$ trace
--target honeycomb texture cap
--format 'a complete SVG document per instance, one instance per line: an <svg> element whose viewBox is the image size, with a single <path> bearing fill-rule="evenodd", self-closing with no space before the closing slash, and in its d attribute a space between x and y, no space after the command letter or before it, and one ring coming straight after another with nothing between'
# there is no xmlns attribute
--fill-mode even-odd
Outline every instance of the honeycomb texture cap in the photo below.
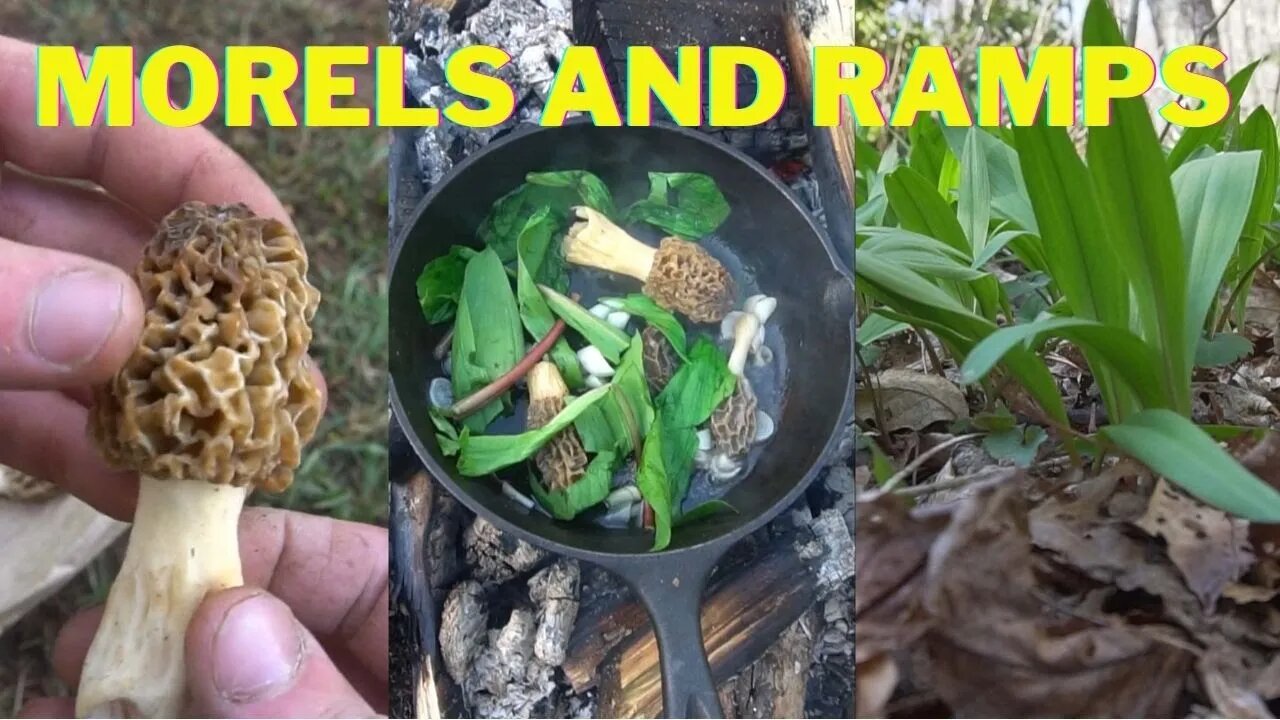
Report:
<svg viewBox="0 0 1280 720"><path fill-rule="evenodd" d="M697 244L674 237L667 237L662 240L655 256L650 274L643 288L643 292L664 307L684 314L695 322L706 323L719 322L731 309L736 291L731 275L718 261Z"/></svg>
<svg viewBox="0 0 1280 720"><path fill-rule="evenodd" d="M214 206L193 202L178 207L163 220L134 273L147 309L140 344L110 383L97 387L88 429L110 464L162 480L195 480L221 484L248 485L275 493L289 487L303 447L314 434L322 409L322 398L304 359L312 336L310 324L319 303L319 292L307 282L308 259L300 239L280 221L259 217L242 204Z"/></svg>

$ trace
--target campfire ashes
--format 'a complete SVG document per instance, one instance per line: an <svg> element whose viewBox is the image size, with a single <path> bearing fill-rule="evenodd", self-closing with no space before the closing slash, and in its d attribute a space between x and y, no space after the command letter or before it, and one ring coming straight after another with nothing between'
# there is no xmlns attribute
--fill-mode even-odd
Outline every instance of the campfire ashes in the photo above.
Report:
<svg viewBox="0 0 1280 720"><path fill-rule="evenodd" d="M438 508L428 529L427 556L440 562L426 571L440 611L439 650L447 675L441 692L456 690L467 711L478 717L591 717L597 714L595 688L578 689L566 675L575 625L581 612L627 602L631 593L608 573L552 556L498 530L435 492ZM496 46L508 52L514 61L493 73L516 90L517 108L511 119L493 128L467 128L444 122L438 127L406 129L394 145L392 167L404 168L392 182L392 213L408 207L465 157L524 123L537 124L561 54L574 42L574 27L582 12L569 0L459 0L450 13L422 0L389 0L392 40L406 47L405 80L409 95L421 106L441 108L462 98L445 84L442 63L455 50L472 45ZM853 676L852 582L853 574L853 425L842 433L832 464L796 506L744 544L763 547L771 543L794 542L800 559L812 565L817 591L810 608L794 621L768 653L754 655L720 689L730 717L772 716L762 702L760 680L752 680L783 647L798 647L786 660L785 672L799 691L799 710L809 717L846 717L852 708ZM820 188L807 161L805 134L791 129L770 134L764 157L820 222L824 222ZM604 633L615 647L633 630L620 628ZM749 142L750 134L721 131L724 140Z"/></svg>

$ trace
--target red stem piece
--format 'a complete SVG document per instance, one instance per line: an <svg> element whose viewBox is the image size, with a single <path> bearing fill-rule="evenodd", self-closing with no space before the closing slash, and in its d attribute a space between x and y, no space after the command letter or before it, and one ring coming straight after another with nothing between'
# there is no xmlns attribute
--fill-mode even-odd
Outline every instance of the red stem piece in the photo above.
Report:
<svg viewBox="0 0 1280 720"><path fill-rule="evenodd" d="M477 411L511 388L537 364L559 338L566 327L563 319L557 319L549 331L514 367L492 382L452 405L444 414L455 419L461 419Z"/></svg>

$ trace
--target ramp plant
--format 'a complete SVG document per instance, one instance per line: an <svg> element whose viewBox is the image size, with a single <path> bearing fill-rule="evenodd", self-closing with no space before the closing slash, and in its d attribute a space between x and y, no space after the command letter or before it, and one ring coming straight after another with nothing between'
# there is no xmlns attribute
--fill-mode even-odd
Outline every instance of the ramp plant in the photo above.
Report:
<svg viewBox="0 0 1280 720"><path fill-rule="evenodd" d="M1063 400L1038 349L1050 338L1066 339L1080 349L1098 386L1110 422L1098 431L1103 445L1133 456L1203 501L1253 521L1280 522L1280 493L1245 470L1205 429L1192 423L1192 380L1197 354L1233 316L1238 325L1248 284L1275 244L1277 179L1280 169L1275 123L1265 109L1254 110L1242 123L1237 106L1216 126L1186 131L1167 152L1162 146L1146 103L1139 98L1113 101L1111 125L1089 128L1083 156L1065 129L1039 124L993 132L926 125L910 138L923 142L919 161L914 141L906 163L898 164L898 149L859 159L861 208L856 269L861 291L878 303L871 321L880 331L905 325L933 333L960 366L962 382L989 382L997 374L1016 380L1057 428L1073 440ZM1005 259L1047 276L1043 311L1027 319L1010 310L1010 284L1001 284L990 267ZM1093 0L1085 17L1084 44L1113 47L1125 41L1105 2ZM1233 97L1238 97L1252 74L1252 64L1230 80Z"/></svg>

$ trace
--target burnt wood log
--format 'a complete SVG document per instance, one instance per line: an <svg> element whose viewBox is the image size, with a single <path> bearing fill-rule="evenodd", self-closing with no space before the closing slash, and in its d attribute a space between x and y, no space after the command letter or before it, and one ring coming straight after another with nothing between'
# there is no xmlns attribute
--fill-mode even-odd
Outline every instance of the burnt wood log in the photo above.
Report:
<svg viewBox="0 0 1280 720"><path fill-rule="evenodd" d="M818 566L823 559L800 551L805 544L792 535L789 540L772 545L757 560L722 575L703 599L701 626L714 680L721 683L756 661L774 645L783 631L794 624L812 603L818 593ZM662 710L661 682L656 638L641 610L637 626L601 664L597 672L599 693L598 716L619 718L660 717ZM570 664L578 658L577 671L583 673L585 664L574 653L599 651L597 647L570 647ZM614 615L620 622L637 617L632 609L617 609Z"/></svg>
<svg viewBox="0 0 1280 720"><path fill-rule="evenodd" d="M395 652L397 662L409 662L410 672L392 682L398 708L412 707L419 717L456 716L461 707L461 694L443 670L437 641L440 589L445 580L452 584L452 579L439 577L438 562L443 555L457 555L458 505L446 492L441 492L424 472L418 470L405 480L390 483L390 535L391 595L397 615L394 624L398 627ZM442 529L453 528L452 540ZM451 566L456 574L456 560Z"/></svg>
<svg viewBox="0 0 1280 720"><path fill-rule="evenodd" d="M812 607L785 631L761 658L720 687L721 701L728 717L745 719L805 717L807 679L813 651L814 639L811 629L816 620L816 613Z"/></svg>
<svg viewBox="0 0 1280 720"><path fill-rule="evenodd" d="M814 174L819 183L828 231L845 260L852 268L855 171L853 118L849 106L842 104L840 123L833 127L809 126ZM852 6L848 0L820 0L816 2L818 12L810 27L803 27L793 5L797 0L793 0L783 18L783 33L793 81L806 106L812 107L813 74L812 59L814 46L854 44Z"/></svg>

